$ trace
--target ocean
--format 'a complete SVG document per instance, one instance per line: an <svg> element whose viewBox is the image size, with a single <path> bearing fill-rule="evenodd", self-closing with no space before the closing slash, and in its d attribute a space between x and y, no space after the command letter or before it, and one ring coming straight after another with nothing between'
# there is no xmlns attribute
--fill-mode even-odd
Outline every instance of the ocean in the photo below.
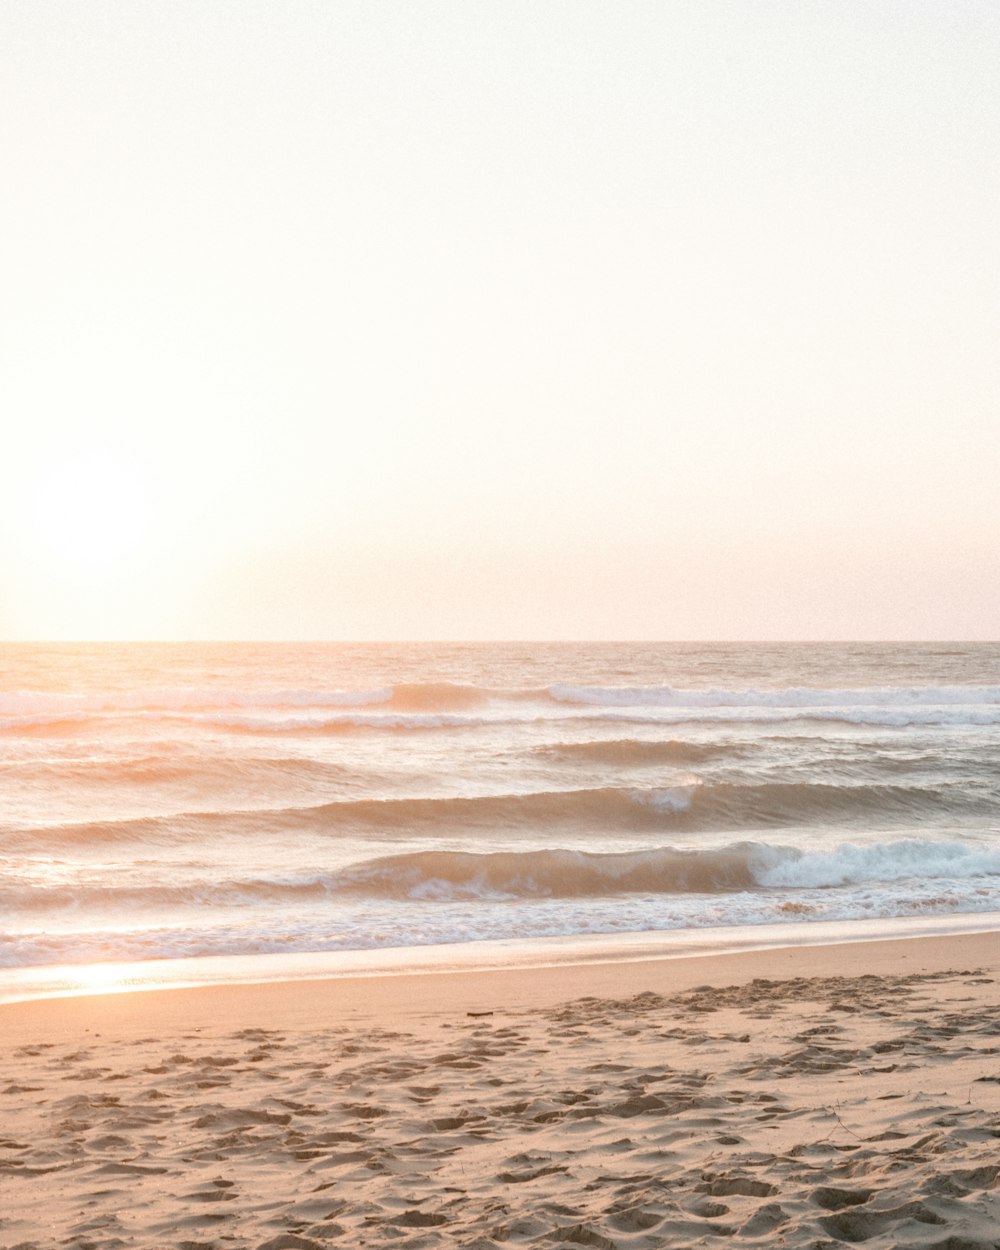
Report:
<svg viewBox="0 0 1000 1250"><path fill-rule="evenodd" d="M131 986L597 957L624 950L645 955L1000 927L1000 644L469 643L465 644L107 644L0 644L0 999Z"/></svg>

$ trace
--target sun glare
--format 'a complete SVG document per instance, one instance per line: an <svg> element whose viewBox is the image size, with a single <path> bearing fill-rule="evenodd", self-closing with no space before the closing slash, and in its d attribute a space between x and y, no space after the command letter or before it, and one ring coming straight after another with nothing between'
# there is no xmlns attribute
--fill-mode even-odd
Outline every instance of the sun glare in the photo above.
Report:
<svg viewBox="0 0 1000 1250"><path fill-rule="evenodd" d="M134 977L130 977L129 966L122 964L110 963L87 965L74 969L72 975L78 986L78 993L91 994L119 992L127 988L134 988Z"/></svg>

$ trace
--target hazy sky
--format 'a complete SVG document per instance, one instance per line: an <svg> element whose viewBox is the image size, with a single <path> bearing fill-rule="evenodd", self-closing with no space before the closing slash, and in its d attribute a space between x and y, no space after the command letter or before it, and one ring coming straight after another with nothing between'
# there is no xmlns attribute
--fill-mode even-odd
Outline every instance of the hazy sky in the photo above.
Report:
<svg viewBox="0 0 1000 1250"><path fill-rule="evenodd" d="M0 0L0 638L844 638L1000 638L1000 7L995 0L365 0Z"/></svg>

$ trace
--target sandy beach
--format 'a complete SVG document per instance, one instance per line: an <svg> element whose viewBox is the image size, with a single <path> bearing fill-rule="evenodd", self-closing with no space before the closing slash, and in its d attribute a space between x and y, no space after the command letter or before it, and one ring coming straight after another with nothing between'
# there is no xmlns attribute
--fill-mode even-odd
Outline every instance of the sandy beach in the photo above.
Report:
<svg viewBox="0 0 1000 1250"><path fill-rule="evenodd" d="M304 1250L323 1246L618 1247L757 1245L978 1248L1000 1246L1000 946L995 933L955 937L750 952L726 956L524 970L219 987L38 1001L0 1007L4 1054L0 1090L0 1247Z"/></svg>

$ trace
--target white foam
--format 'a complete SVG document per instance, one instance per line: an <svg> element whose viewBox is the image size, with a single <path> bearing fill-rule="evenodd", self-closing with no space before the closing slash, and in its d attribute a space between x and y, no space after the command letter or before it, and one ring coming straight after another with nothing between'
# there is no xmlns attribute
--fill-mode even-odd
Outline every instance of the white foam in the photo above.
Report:
<svg viewBox="0 0 1000 1250"><path fill-rule="evenodd" d="M805 917L813 925L859 921L971 916L1000 911L1000 882L994 880L971 892L964 881L939 880L918 894L900 883L854 889L797 891L790 909L788 895L752 890L726 895L633 896L625 908L619 899L588 899L585 903L543 898L526 900L430 898L426 900L339 902L335 914L322 902L299 904L293 913L256 909L234 921L217 913L184 923L136 928L82 923L70 914L41 930L35 926L10 929L0 936L0 967L13 969L39 965L113 960L187 958L210 956L418 948L430 945L644 932L703 932L727 928L745 930L744 941L752 944L755 927L800 925Z"/></svg>
<svg viewBox="0 0 1000 1250"><path fill-rule="evenodd" d="M1000 845L975 842L900 840L865 845L846 841L828 851L811 850L782 853L771 847L759 847L751 864L755 878L761 886L774 888L827 888L878 882L915 881L935 890L938 880L954 881L978 877L1000 877Z"/></svg>
<svg viewBox="0 0 1000 1250"><path fill-rule="evenodd" d="M667 686L649 687L591 687L557 684L549 687L549 694L558 701L603 706L713 708L751 707L756 708L843 708L856 706L871 707L934 707L944 705L996 705L1000 711L1000 686L956 686L874 687L831 689L812 687L796 687L781 689L678 689Z"/></svg>
<svg viewBox="0 0 1000 1250"><path fill-rule="evenodd" d="M785 722L830 722L872 727L949 726L992 726L1000 724L1000 705L971 704L917 707L880 706L876 705L799 707L787 706L748 707L732 706L677 707L593 710L585 714L592 720L636 724L676 725L687 722L699 722L713 724L777 724Z"/></svg>
<svg viewBox="0 0 1000 1250"><path fill-rule="evenodd" d="M627 792L630 798L657 811L670 812L684 812L690 809L696 790L701 783L695 779L685 784L664 788L633 788Z"/></svg>

